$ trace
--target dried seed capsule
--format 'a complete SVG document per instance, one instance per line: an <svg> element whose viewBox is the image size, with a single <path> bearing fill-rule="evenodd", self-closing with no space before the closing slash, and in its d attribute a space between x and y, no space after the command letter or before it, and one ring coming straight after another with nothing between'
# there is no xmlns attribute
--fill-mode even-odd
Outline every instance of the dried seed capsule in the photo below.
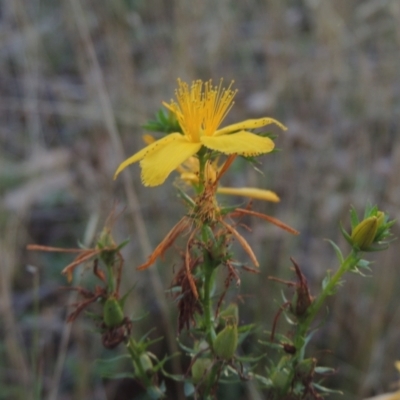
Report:
<svg viewBox="0 0 400 400"><path fill-rule="evenodd" d="M236 325L227 325L217 336L214 343L214 351L216 356L224 360L229 360L234 356L238 343L238 331Z"/></svg>

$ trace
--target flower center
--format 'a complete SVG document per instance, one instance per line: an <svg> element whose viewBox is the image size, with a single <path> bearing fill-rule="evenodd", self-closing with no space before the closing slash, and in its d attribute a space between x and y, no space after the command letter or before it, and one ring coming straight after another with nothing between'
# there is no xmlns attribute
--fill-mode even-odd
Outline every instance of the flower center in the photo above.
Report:
<svg viewBox="0 0 400 400"><path fill-rule="evenodd" d="M231 90L233 80L227 88L222 88L222 78L218 86L213 86L211 80L204 83L200 80L193 81L191 87L186 83L178 79L178 88L175 93L177 99L177 103L172 100L170 104L163 103L166 107L174 113L185 135L189 141L195 142L199 142L201 136L213 136L215 132L234 104L233 99L238 90Z"/></svg>

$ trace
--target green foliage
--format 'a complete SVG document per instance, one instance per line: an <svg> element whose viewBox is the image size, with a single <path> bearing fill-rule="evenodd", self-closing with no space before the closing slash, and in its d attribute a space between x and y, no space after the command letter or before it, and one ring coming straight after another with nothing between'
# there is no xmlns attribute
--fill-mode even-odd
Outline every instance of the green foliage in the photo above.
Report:
<svg viewBox="0 0 400 400"><path fill-rule="evenodd" d="M154 119L149 121L142 126L143 129L154 132L161 132L166 134L178 132L182 132L181 128L173 113L164 109L160 109L156 114Z"/></svg>

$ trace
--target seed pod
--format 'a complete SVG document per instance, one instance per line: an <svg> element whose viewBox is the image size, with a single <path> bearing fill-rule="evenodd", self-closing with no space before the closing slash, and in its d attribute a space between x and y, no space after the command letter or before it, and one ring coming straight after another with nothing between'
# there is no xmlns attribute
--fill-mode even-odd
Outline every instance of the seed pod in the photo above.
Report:
<svg viewBox="0 0 400 400"><path fill-rule="evenodd" d="M192 380L194 384L198 384L200 381L204 381L207 377L208 373L210 370L212 366L212 360L208 358L197 358L195 362L193 364L191 369L192 379Z"/></svg>
<svg viewBox="0 0 400 400"><path fill-rule="evenodd" d="M380 223L383 221L384 216L380 215L369 217L365 219L356 226L353 230L351 235L351 239L354 245L361 250L366 250L370 247L374 240Z"/></svg>
<svg viewBox="0 0 400 400"><path fill-rule="evenodd" d="M214 351L216 356L224 360L229 360L234 356L238 343L238 331L236 325L227 325L217 336L214 343Z"/></svg>
<svg viewBox="0 0 400 400"><path fill-rule="evenodd" d="M106 300L104 306L103 313L103 318L105 325L109 328L113 328L121 325L124 319L123 311L121 305L115 297L111 297Z"/></svg>

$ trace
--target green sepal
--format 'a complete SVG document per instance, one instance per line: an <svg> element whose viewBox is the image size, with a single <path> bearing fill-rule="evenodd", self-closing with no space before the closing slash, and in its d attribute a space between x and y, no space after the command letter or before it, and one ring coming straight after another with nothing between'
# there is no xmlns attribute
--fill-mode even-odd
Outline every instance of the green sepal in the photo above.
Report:
<svg viewBox="0 0 400 400"><path fill-rule="evenodd" d="M342 234L345 239L350 245L351 246L353 246L353 242L352 242L350 234L345 230L341 222L340 225L340 229Z"/></svg>
<svg viewBox="0 0 400 400"><path fill-rule="evenodd" d="M351 228L354 229L354 227L358 225L360 221L359 220L357 213L353 205L350 210L350 216Z"/></svg>

